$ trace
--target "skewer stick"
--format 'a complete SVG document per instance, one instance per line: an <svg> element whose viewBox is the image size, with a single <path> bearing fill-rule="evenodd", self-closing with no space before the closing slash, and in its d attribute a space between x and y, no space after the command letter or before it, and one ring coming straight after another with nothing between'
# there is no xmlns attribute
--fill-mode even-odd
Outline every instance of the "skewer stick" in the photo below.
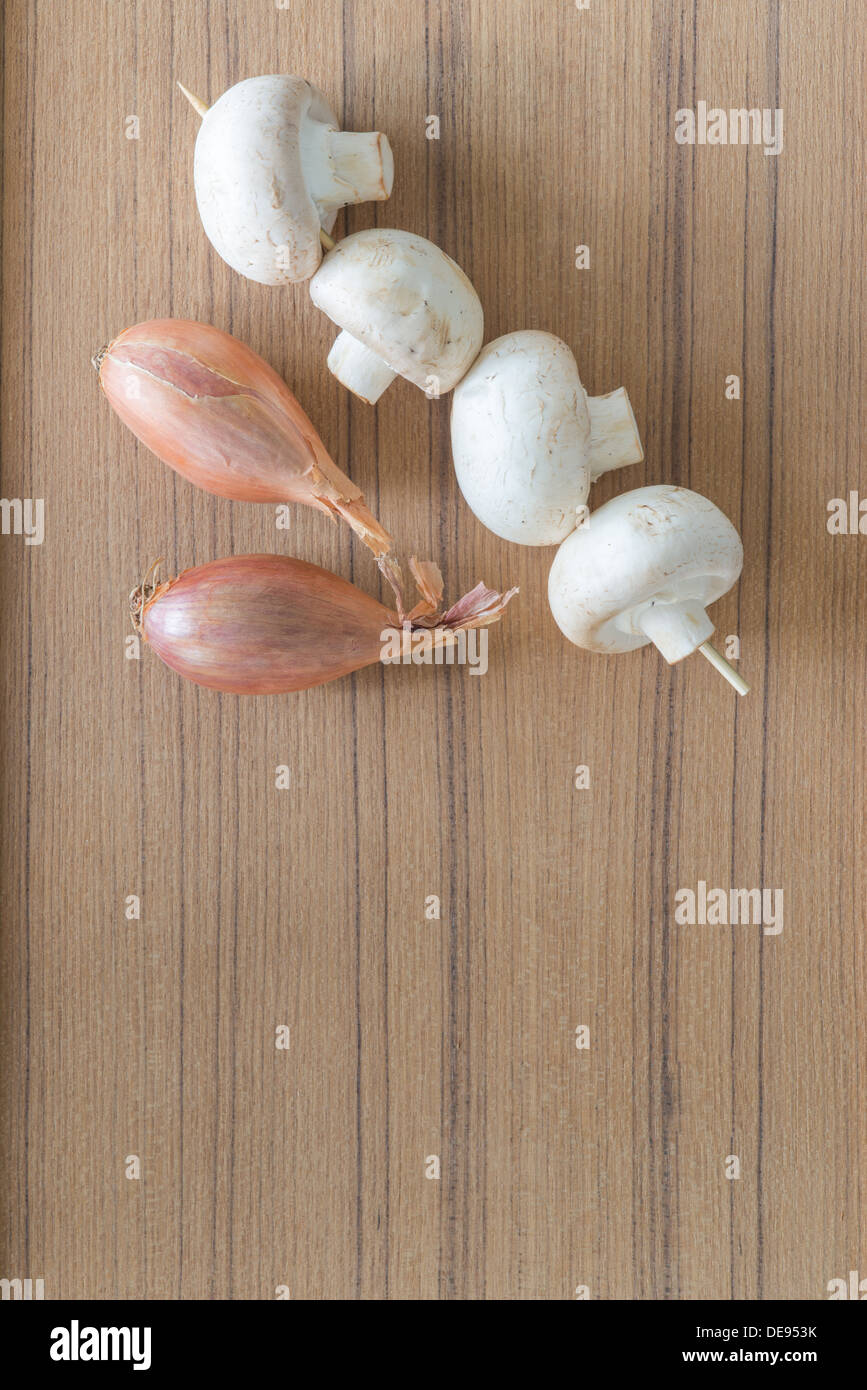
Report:
<svg viewBox="0 0 867 1390"><path fill-rule="evenodd" d="M182 92L194 108L198 113L200 117L204 117L210 107L200 98L193 94L179 82L177 84Z"/></svg>
<svg viewBox="0 0 867 1390"><path fill-rule="evenodd" d="M730 664L707 640L698 649L716 669L733 687L740 696L746 695L750 690L750 686Z"/></svg>
<svg viewBox="0 0 867 1390"><path fill-rule="evenodd" d="M176 84L202 119L209 109L208 104L188 90L181 82ZM332 251L337 243L324 229L320 228L319 236L322 246L327 251Z"/></svg>

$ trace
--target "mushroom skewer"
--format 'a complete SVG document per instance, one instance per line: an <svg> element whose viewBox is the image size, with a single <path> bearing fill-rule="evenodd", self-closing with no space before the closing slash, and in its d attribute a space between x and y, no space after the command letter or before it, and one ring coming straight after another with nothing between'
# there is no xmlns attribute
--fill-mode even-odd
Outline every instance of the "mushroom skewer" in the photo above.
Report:
<svg viewBox="0 0 867 1390"><path fill-rule="evenodd" d="M566 344L550 333L527 330L504 335L487 345L458 386L454 396L451 419L452 449L457 479L468 505L483 524L503 539L527 545L559 545L588 516L586 504L591 484L605 472L641 462L644 455L629 397L623 388L601 397L589 397L581 383L575 358Z"/></svg>
<svg viewBox="0 0 867 1390"><path fill-rule="evenodd" d="M391 150L385 134L343 132L322 93L303 78L271 74L248 79L229 88L211 107L177 83L202 119L195 150L194 175L197 204L205 231L221 258L242 275L269 286L309 280L321 262L323 247L330 250L335 244L330 235L339 209L347 205L389 198L395 169Z"/></svg>
<svg viewBox="0 0 867 1390"><path fill-rule="evenodd" d="M698 649L742 696L750 686L708 642L715 628L704 609L734 586L743 568L743 547L736 529L720 510L706 498L687 489L661 485L638 489L615 497L593 512L588 525L573 532L558 549L549 577L548 596L554 619L568 639L587 650L604 653L627 652L653 641L667 662L674 664Z"/></svg>

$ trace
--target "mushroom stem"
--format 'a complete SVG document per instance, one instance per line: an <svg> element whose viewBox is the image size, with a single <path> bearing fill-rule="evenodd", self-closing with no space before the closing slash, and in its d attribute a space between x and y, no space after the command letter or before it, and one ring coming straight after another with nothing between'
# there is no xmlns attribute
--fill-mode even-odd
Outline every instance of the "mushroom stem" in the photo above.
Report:
<svg viewBox="0 0 867 1390"><path fill-rule="evenodd" d="M344 329L335 341L327 360L328 368L338 380L357 396L369 404L375 404L397 375L384 361Z"/></svg>
<svg viewBox="0 0 867 1390"><path fill-rule="evenodd" d="M603 473L622 467L637 464L643 460L644 453L628 394L624 388L620 388L606 395L597 397L586 397L591 425L590 457L591 469L591 479L594 483Z"/></svg>
<svg viewBox="0 0 867 1390"><path fill-rule="evenodd" d="M698 649L741 696L749 693L749 686L738 673L716 650L708 640L714 629L702 604L697 599L670 603L654 603L636 618L635 624L654 644L669 663L674 664Z"/></svg>
<svg viewBox="0 0 867 1390"><path fill-rule="evenodd" d="M748 694L750 690L750 686L730 664L709 642L703 642L698 649L706 658L725 678L741 696Z"/></svg>
<svg viewBox="0 0 867 1390"><path fill-rule="evenodd" d="M635 626L650 639L669 663L674 664L692 653L713 634L714 628L701 602L688 599L674 602L654 602L634 619Z"/></svg>
<svg viewBox="0 0 867 1390"><path fill-rule="evenodd" d="M311 167L309 192L318 206L329 209L371 201L383 201L389 197L393 186L394 166L392 151L385 135L379 132L345 132L331 129L325 136L324 157Z"/></svg>
<svg viewBox="0 0 867 1390"><path fill-rule="evenodd" d="M179 88L202 119L209 109L208 104L198 97L193 94L179 82L176 82Z"/></svg>

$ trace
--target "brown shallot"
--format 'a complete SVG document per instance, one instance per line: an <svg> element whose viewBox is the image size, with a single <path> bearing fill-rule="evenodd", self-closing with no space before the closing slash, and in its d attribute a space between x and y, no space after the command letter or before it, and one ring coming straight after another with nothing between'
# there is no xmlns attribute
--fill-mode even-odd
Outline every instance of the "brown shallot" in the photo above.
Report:
<svg viewBox="0 0 867 1390"><path fill-rule="evenodd" d="M310 419L284 381L261 357L230 335L210 325L187 320L165 319L142 323L124 331L93 358L102 388L118 416L153 453L191 482L212 493L235 500L279 504L289 502L303 503L346 520L380 562L394 550L391 537L369 510L361 491L333 462Z"/></svg>
<svg viewBox="0 0 867 1390"><path fill-rule="evenodd" d="M463 630L485 627L498 621L516 589L501 595L480 584L446 612L439 609L443 581L435 564L410 561L422 599L406 614L398 592L398 614L343 579L317 566L284 555L249 555L222 559L182 572L176 579L157 582L153 568L129 597L133 625L168 667L197 684L221 691L242 694L272 694L303 690L382 661L388 638L398 632L408 645L422 631L428 632L434 646L451 644Z"/></svg>

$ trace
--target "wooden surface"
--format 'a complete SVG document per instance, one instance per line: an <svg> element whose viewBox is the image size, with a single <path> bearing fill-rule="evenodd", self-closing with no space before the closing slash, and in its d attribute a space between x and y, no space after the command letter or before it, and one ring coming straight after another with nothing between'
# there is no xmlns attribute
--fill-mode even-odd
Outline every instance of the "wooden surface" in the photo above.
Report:
<svg viewBox="0 0 867 1390"><path fill-rule="evenodd" d="M470 1299L656 1299L825 1298L828 1280L866 1267L865 1188L864 537L827 534L826 503L862 485L865 429L863 332L865 7L862 2L621 0L387 0L245 0L7 0L4 38L2 268L2 497L45 497L45 543L2 535L2 1276L44 1278L46 1296L272 1299ZM523 326L553 330L573 346L590 392L629 389L647 462L597 485L592 504L649 482L680 482L712 497L744 533L744 579L713 611L720 638L737 633L752 694L741 702L699 656L672 670L651 650L608 660L571 648L557 632L544 598L552 551L515 548L484 532L459 496L449 459L448 406L398 382L375 411L349 399L323 366L335 332L300 287L274 291L237 278L208 246L191 189L196 120L175 79L211 100L243 76L301 72L322 87L349 128L387 131L398 169L391 205L354 211L340 226L396 225L430 236L467 269L486 307L486 338ZM374 565L346 530L300 508L282 533L271 511L197 493L135 443L100 396L89 357L128 324L163 315L204 319L237 334L283 372L333 452L404 547L439 559L452 597L481 579L522 592L490 643L490 672L374 669L299 697L237 700L183 685L149 652L126 660L126 594L158 554L171 571L232 553L287 549L380 592ZM677 145L674 111L698 103L784 109L784 150ZM674 924L674 893L699 884L784 890L784 931ZM590 767L591 790L573 788L576 765ZM141 920L125 920L127 895L141 896ZM590 246L590 270L574 269L576 245ZM441 116L440 141L425 138L427 115ZM730 373L742 378L742 399L724 397ZM276 766L291 768L290 790L275 789Z"/></svg>

